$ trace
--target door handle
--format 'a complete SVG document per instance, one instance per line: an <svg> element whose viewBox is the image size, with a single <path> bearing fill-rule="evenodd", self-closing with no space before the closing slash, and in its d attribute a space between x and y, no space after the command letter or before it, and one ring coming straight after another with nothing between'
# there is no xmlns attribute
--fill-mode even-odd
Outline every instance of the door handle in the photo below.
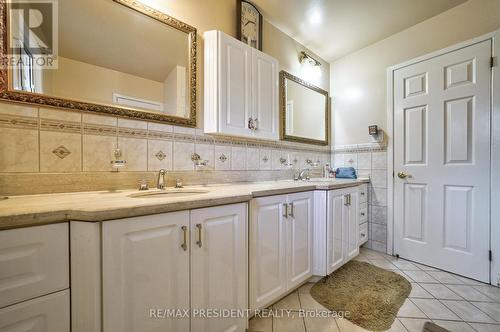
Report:
<svg viewBox="0 0 500 332"><path fill-rule="evenodd" d="M294 204L292 203L289 204L290 208L290 212L291 211L288 215L293 218L294 218Z"/></svg>
<svg viewBox="0 0 500 332"><path fill-rule="evenodd" d="M282 216L286 218L288 217L288 205L287 203L283 203L283 212Z"/></svg>
<svg viewBox="0 0 500 332"><path fill-rule="evenodd" d="M186 226L182 226L181 228L183 232L183 243L181 244L181 248L185 251L187 251L187 228Z"/></svg>
<svg viewBox="0 0 500 332"><path fill-rule="evenodd" d="M401 172L397 172L399 173L397 174L400 179L411 178L411 177L412 176L407 173L403 171L399 171Z"/></svg>
<svg viewBox="0 0 500 332"><path fill-rule="evenodd" d="M196 227L198 231L198 241L197 239L196 243L200 249L202 246L202 225L200 224L196 224Z"/></svg>

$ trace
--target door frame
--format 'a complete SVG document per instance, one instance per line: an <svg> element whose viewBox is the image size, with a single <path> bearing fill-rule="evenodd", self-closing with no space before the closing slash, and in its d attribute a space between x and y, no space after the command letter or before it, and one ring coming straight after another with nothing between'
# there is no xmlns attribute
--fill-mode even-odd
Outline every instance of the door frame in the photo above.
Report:
<svg viewBox="0 0 500 332"><path fill-rule="evenodd" d="M394 84L394 71L427 60L485 41L491 40L492 44L492 55L495 60L492 75L490 110L491 125L490 136L490 153L491 157L490 178L490 203L491 203L493 198L500 201L500 175L496 175L492 172L493 166L500 167L500 67L499 63L500 49L500 29L483 35L404 62L387 68L387 130L388 134L387 151L387 245L386 253L390 255L394 255L394 143L393 139L394 131L394 97L393 92ZM490 283L496 285L500 285L500 243L492 243L491 238L500 238L500 223L495 224L491 222L493 220L500 220L500 207L498 204L490 204L490 242L490 249L493 253L493 259L490 265Z"/></svg>

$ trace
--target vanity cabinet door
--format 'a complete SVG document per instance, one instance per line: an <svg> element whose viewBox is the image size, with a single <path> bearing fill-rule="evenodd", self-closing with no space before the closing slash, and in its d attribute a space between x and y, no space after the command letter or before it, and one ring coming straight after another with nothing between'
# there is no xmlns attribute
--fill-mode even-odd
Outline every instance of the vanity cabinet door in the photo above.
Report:
<svg viewBox="0 0 500 332"><path fill-rule="evenodd" d="M347 247L346 260L348 261L355 257L359 254L359 192L357 188L354 188L348 193L349 197L349 204L344 206L344 223L346 226L346 231Z"/></svg>
<svg viewBox="0 0 500 332"><path fill-rule="evenodd" d="M343 190L328 191L327 216L327 274L330 274L340 267L344 262L345 252L344 248L346 248L344 234L344 217L343 219L345 199Z"/></svg>
<svg viewBox="0 0 500 332"><path fill-rule="evenodd" d="M200 314L205 310L236 310L243 310L247 308L247 226L247 207L245 203L193 210L191 212L191 303L193 313L199 312ZM203 318L198 315L193 315L191 331L202 332L245 331L246 325L246 318Z"/></svg>
<svg viewBox="0 0 500 332"><path fill-rule="evenodd" d="M252 48L252 103L253 117L256 121L256 128L253 133L256 137L268 139L279 139L278 124L278 61L270 56Z"/></svg>
<svg viewBox="0 0 500 332"><path fill-rule="evenodd" d="M292 289L308 279L312 276L312 250L313 240L312 236L313 216L313 192L305 192L288 195L288 217L286 221L287 227L287 271L287 290Z"/></svg>
<svg viewBox="0 0 500 332"><path fill-rule="evenodd" d="M103 311L103 320L104 332L124 331L163 331L180 332L189 331L189 318L172 318L164 317L157 311L166 309L179 310L189 309L189 211L184 211L110 221L102 223Z"/></svg>
<svg viewBox="0 0 500 332"><path fill-rule="evenodd" d="M264 308L285 293L287 289L286 286L287 275L286 266L286 247L287 195L254 198L250 203L249 252L249 272L250 280L249 284L250 304L250 309Z"/></svg>

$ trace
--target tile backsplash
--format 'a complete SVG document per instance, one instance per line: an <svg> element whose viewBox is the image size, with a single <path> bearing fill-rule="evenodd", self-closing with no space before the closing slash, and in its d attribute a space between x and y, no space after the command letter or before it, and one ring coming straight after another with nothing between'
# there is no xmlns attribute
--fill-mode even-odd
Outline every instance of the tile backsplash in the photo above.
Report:
<svg viewBox="0 0 500 332"><path fill-rule="evenodd" d="M307 167L306 160L320 161L322 165L330 160L330 148L325 147L287 142L263 141L205 135L202 130L95 114L6 103L0 103L0 194L28 194L5 184L16 174L18 179L24 175L44 181L44 175L58 173L60 178L71 178L83 173L95 173L94 181L101 172L103 177L115 176L110 163L114 158L114 149L119 148L127 165L120 172L149 173L163 168L176 172L196 172L191 156L195 152L209 162L208 169L213 172L208 178L220 175L222 180L229 178L224 172L238 172L238 179L243 181L276 178L283 176L291 177L290 170L284 167L282 161L288 159L298 168ZM48 192L56 192L58 188L48 188ZM75 185L74 191L82 189Z"/></svg>
<svg viewBox="0 0 500 332"><path fill-rule="evenodd" d="M350 146L334 147L332 155L332 165L335 167L354 167L357 171L359 177L370 177L371 181L369 184L369 198L368 241L364 246L379 251L386 253L387 241L387 154L385 145L373 144L368 144L364 145L356 145Z"/></svg>

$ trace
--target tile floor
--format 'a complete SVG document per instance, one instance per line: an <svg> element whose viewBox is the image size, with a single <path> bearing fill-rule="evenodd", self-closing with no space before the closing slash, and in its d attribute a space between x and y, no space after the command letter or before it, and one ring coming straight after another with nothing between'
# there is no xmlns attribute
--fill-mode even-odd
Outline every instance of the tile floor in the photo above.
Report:
<svg viewBox="0 0 500 332"><path fill-rule="evenodd" d="M362 248L360 254L355 260L365 261L385 269L394 271L408 279L412 284L412 291L409 297L400 309L397 318L389 331L411 332L416 331L421 332L425 321L431 321L453 332L478 331L500 331L500 288L491 286L429 267L400 259L367 249ZM284 318L252 318L249 331L256 332L360 332L367 331L345 319L333 318L300 318L298 310L303 309L325 309L313 299L309 292L312 283L308 283L273 305L272 309L288 309L292 310L290 317Z"/></svg>

